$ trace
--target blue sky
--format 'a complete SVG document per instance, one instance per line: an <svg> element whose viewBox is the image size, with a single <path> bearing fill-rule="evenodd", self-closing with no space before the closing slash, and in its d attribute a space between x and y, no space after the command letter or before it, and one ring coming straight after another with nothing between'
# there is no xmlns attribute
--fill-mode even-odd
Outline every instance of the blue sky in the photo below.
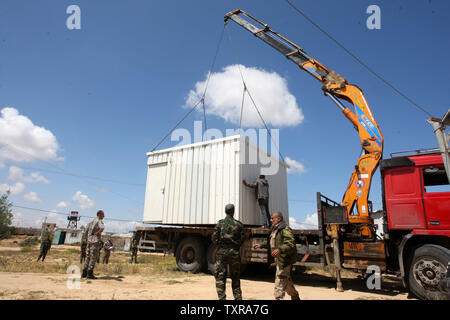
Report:
<svg viewBox="0 0 450 320"><path fill-rule="evenodd" d="M245 10L305 49L308 54L342 75L363 90L385 138L384 158L397 151L436 147L436 142L431 127L425 120L428 116L416 108L371 74L296 12L284 1L116 1L42 1L2 0L0 6L0 109L13 108L37 127L46 128L56 140L55 154L40 159L0 158L0 184L14 185L21 180L24 189L10 197L15 205L64 212L75 210L86 216L93 216L101 207L109 218L139 221L142 217L146 175L146 155L186 112L186 99L197 82L204 81L211 64L223 26L223 15L237 8ZM436 117L440 117L449 109L450 93L450 18L450 2L434 0L398 1L319 0L313 1L293 1L294 4L373 69ZM231 21L228 27L240 64L277 74L286 80L288 92L294 96L304 118L298 125L280 126L280 149L282 154L302 164L306 172L288 175L289 205L290 215L300 223L316 212L315 192L319 191L340 202L360 150L358 135L332 102L322 94L319 83L267 45ZM236 58L230 42L225 36L213 71L222 72L224 67L235 64ZM66 27L67 7L74 4L81 8L81 30L70 30ZM381 30L368 30L366 8L373 3L381 8ZM220 129L236 128L236 124L216 115L208 115L208 126ZM378 172L373 179L371 196L375 209L381 209L381 188ZM46 214L15 207L22 223L41 219ZM67 172L138 184L129 185L51 173L47 170ZM193 130L193 120L202 120L202 113L194 113L180 127ZM5 139L0 137L0 147L4 151L11 147ZM21 174L16 170L16 180L11 179L11 166L21 168ZM63 223L65 217L54 215L48 218ZM43 134L49 147L54 146L50 136ZM161 147L170 147L174 142L167 141ZM118 228L126 223L115 221ZM62 202L69 206L56 206Z"/></svg>

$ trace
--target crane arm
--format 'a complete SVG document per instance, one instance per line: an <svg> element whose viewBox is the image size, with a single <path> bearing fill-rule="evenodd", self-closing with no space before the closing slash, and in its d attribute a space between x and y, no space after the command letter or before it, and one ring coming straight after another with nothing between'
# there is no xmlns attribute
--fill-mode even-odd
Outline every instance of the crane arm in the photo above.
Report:
<svg viewBox="0 0 450 320"><path fill-rule="evenodd" d="M368 198L372 176L377 167L382 156L383 148L383 137L380 130L361 89L354 85L348 83L346 79L337 73L329 69L318 61L307 55L302 48L273 30L268 26L240 9L237 9L226 14L224 18L226 22L230 19L243 27L257 37L278 51L321 83L323 92L338 105L344 115L353 125L359 134L360 142L364 153L358 160L343 198L342 205L346 206L348 214L352 213L355 203L357 203L357 214L349 216L349 223L372 223L369 214ZM354 111L344 106L341 100L346 101L353 105ZM249 20L255 21L258 26L253 25ZM245 15L248 19L241 17Z"/></svg>

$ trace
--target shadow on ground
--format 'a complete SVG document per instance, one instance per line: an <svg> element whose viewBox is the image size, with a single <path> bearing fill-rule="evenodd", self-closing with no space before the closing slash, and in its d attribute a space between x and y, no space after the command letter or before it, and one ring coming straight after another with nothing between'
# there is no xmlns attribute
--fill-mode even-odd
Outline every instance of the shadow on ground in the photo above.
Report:
<svg viewBox="0 0 450 320"><path fill-rule="evenodd" d="M394 297L400 294L404 294L409 292L403 287L401 280L397 278L389 276L383 276L380 290L370 290L367 286L367 280L361 276L356 274L350 276L343 275L342 283L343 283L344 290L351 290L355 292L377 294L384 296ZM292 274L295 285L315 287L320 287L330 289L336 288L336 281L329 274L324 271L322 272L309 271L301 272L297 271ZM275 268L266 266L261 264L250 264L242 274L241 279L274 283L275 273ZM408 294L408 299L415 298Z"/></svg>
<svg viewBox="0 0 450 320"><path fill-rule="evenodd" d="M121 282L123 281L124 276L97 276L97 279L100 280L113 280Z"/></svg>

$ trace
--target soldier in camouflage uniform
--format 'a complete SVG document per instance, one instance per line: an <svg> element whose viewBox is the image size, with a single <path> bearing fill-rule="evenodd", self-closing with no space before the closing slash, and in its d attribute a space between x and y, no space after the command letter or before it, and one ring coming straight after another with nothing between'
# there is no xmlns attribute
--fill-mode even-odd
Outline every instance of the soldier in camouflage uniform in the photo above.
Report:
<svg viewBox="0 0 450 320"><path fill-rule="evenodd" d="M100 263L101 251L102 250L104 246L104 242L100 239L98 246L99 250L98 248L98 252L97 263Z"/></svg>
<svg viewBox="0 0 450 320"><path fill-rule="evenodd" d="M292 266L297 260L297 251L293 232L283 220L283 216L280 212L276 212L271 217L272 227L266 243L254 245L254 249L263 248L268 248L269 263L275 259L276 265L275 289L274 291L275 299L279 300L283 299L286 292L290 295L292 300L300 300L299 294L294 285L291 275Z"/></svg>
<svg viewBox="0 0 450 320"><path fill-rule="evenodd" d="M139 240L138 237L135 232L134 232L131 244L131 249L130 247L131 253L131 258L130 263L133 263L133 259L136 264L138 263L137 260L137 256Z"/></svg>
<svg viewBox="0 0 450 320"><path fill-rule="evenodd" d="M107 242L106 240L103 246L104 252L103 261L102 259L103 264L108 264L109 260L110 254L113 248L114 248L112 242L110 238L108 238Z"/></svg>
<svg viewBox="0 0 450 320"><path fill-rule="evenodd" d="M85 239L82 239L80 250L80 264L82 264L85 260L86 256L87 242Z"/></svg>
<svg viewBox="0 0 450 320"><path fill-rule="evenodd" d="M86 257L87 241L87 235L90 224L89 222L82 236L80 247L80 264L81 264L85 261Z"/></svg>
<svg viewBox="0 0 450 320"><path fill-rule="evenodd" d="M53 236L51 232L47 229L46 228L41 238L40 254L39 255L37 261L39 261L42 257L42 262L44 261L47 254L51 247L52 242L53 240Z"/></svg>
<svg viewBox="0 0 450 320"><path fill-rule="evenodd" d="M234 219L234 204L229 204L225 206L226 218L219 221L215 228L212 238L213 242L217 247L215 270L216 288L219 300L226 300L226 293L227 265L229 268L230 275L232 282L232 289L235 300L242 300L242 294L240 284L240 249L244 236L242 223Z"/></svg>
<svg viewBox="0 0 450 320"><path fill-rule="evenodd" d="M82 274L82 278L97 279L93 274L93 272L98 256L99 247L99 243L101 238L101 234L104 229L104 225L102 221L104 217L104 212L101 210L99 210L95 219L91 221L87 230L87 240L86 259L83 270Z"/></svg>

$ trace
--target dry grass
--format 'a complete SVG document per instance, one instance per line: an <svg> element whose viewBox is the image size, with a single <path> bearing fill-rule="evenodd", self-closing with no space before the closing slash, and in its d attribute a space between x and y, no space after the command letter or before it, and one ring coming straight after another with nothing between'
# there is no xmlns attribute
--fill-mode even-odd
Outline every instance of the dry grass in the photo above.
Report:
<svg viewBox="0 0 450 320"><path fill-rule="evenodd" d="M66 274L68 267L73 265L78 266L82 271L83 265L79 264L80 253L80 249L76 247L68 249L59 247L54 245L48 253L44 262L40 261L36 261L39 254L39 247L24 247L19 251L0 251L0 272L29 273L53 273ZM182 277L189 277L190 275L178 270L174 256L168 255L165 256L161 255L146 253L138 253L138 264L130 264L130 252L112 252L108 264L97 263L95 269L96 274L108 276L121 276L138 274L146 278L155 278L168 277L172 279ZM30 296L36 296L35 292Z"/></svg>

